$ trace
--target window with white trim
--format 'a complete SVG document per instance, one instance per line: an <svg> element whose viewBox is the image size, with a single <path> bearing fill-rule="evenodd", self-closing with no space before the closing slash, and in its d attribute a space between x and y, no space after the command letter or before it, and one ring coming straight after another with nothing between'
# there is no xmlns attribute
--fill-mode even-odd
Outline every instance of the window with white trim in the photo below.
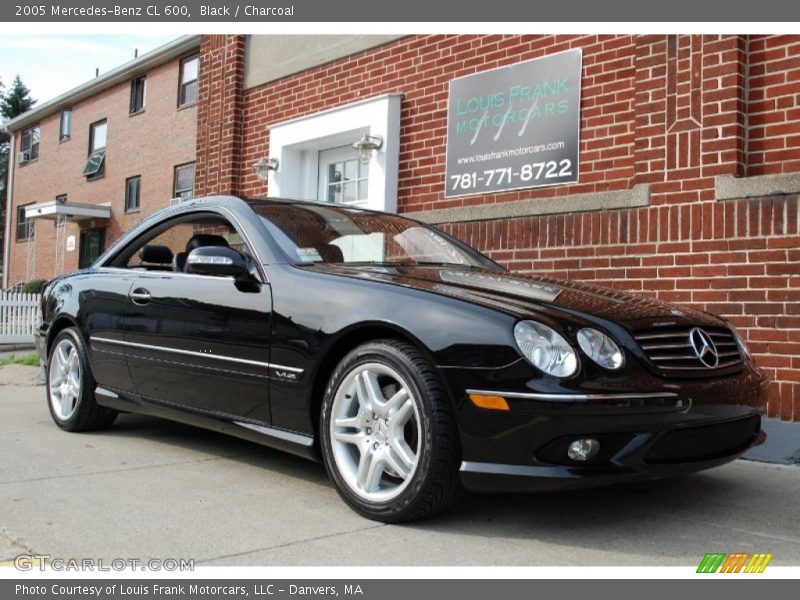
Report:
<svg viewBox="0 0 800 600"><path fill-rule="evenodd" d="M369 163L363 163L358 160L357 151L351 146L347 145L340 147L319 151L319 163L318 200L332 203L357 205L366 203L368 199L369 177Z"/></svg>
<svg viewBox="0 0 800 600"><path fill-rule="evenodd" d="M358 102L271 126L268 158L278 158L279 168L269 174L268 191L271 196L306 199L353 205L390 212L396 212L401 98L401 94L390 94ZM365 135L382 138L381 147L370 154L368 162L359 161L357 150L352 146Z"/></svg>
<svg viewBox="0 0 800 600"><path fill-rule="evenodd" d="M188 164L179 165L174 168L174 182L173 197L183 200L187 200L193 196L194 189L195 163L186 163Z"/></svg>
<svg viewBox="0 0 800 600"><path fill-rule="evenodd" d="M194 55L180 61L180 79L178 105L179 107L196 103L198 92L199 55Z"/></svg>

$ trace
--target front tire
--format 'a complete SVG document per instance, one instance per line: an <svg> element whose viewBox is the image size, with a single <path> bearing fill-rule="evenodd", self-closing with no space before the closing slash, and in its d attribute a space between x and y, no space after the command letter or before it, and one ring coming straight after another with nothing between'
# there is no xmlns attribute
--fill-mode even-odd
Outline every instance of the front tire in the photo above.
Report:
<svg viewBox="0 0 800 600"><path fill-rule="evenodd" d="M453 505L462 493L458 473L460 454L457 431L448 399L437 373L424 355L411 345L393 340L382 340L361 345L345 356L332 375L323 398L320 426L323 458L329 474L342 498L354 509L367 518L392 523L416 520L430 516Z"/></svg>
<svg viewBox="0 0 800 600"><path fill-rule="evenodd" d="M48 359L46 379L48 406L53 420L61 429L72 432L87 431L105 428L111 425L117 416L117 411L99 406L96 402L94 395L96 384L92 374L83 340L75 328L69 327L61 331L53 342Z"/></svg>

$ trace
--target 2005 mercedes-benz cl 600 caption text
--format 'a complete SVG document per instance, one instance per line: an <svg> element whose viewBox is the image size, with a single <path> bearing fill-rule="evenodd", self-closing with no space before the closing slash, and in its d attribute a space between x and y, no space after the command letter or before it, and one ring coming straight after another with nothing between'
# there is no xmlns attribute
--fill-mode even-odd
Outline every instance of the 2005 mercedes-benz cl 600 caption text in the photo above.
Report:
<svg viewBox="0 0 800 600"><path fill-rule="evenodd" d="M372 519L395 522L419 519L448 507L467 491L535 491L661 477L709 468L730 461L764 438L759 422L768 382L737 333L725 320L700 311L582 284L510 273L464 243L414 220L340 205L273 199L211 197L183 202L147 218L108 249L90 268L52 280L44 290L37 347L47 369L47 397L53 420L65 431L82 431L110 426L119 411L156 415L217 430L323 461L341 497L355 510Z"/></svg>

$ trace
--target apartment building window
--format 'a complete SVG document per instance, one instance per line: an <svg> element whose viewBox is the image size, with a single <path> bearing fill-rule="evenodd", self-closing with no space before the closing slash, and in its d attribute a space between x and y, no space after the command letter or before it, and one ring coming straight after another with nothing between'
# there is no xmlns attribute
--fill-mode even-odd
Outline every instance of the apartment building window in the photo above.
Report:
<svg viewBox="0 0 800 600"><path fill-rule="evenodd" d="M19 157L19 163L22 164L37 159L39 155L40 128L38 124L28 129L22 131L21 142Z"/></svg>
<svg viewBox="0 0 800 600"><path fill-rule="evenodd" d="M174 172L174 190L173 197L183 200L190 199L193 195L194 191L195 163L188 163L176 166Z"/></svg>
<svg viewBox="0 0 800 600"><path fill-rule="evenodd" d="M60 129L59 140L64 141L71 139L72 123L72 108L66 108L61 111Z"/></svg>
<svg viewBox="0 0 800 600"><path fill-rule="evenodd" d="M16 240L18 241L33 240L35 233L35 219L28 219L25 214L27 206L30 206L31 204L18 206L17 211Z"/></svg>
<svg viewBox="0 0 800 600"><path fill-rule="evenodd" d="M183 59L180 64L180 78L179 101L179 106L193 104L197 101L198 85L199 59L199 55L196 55Z"/></svg>
<svg viewBox="0 0 800 600"><path fill-rule="evenodd" d="M101 120L90 125L90 153L106 148L107 132L107 120Z"/></svg>
<svg viewBox="0 0 800 600"><path fill-rule="evenodd" d="M89 180L95 179L101 177L104 173L104 163L107 134L107 120L101 120L90 125L89 157L83 171L83 175Z"/></svg>
<svg viewBox="0 0 800 600"><path fill-rule="evenodd" d="M146 87L146 76L142 76L131 81L130 103L129 114L135 114L144 110L145 105Z"/></svg>
<svg viewBox="0 0 800 600"><path fill-rule="evenodd" d="M138 211L140 207L141 176L137 176L126 178L125 201L125 212L131 212Z"/></svg>

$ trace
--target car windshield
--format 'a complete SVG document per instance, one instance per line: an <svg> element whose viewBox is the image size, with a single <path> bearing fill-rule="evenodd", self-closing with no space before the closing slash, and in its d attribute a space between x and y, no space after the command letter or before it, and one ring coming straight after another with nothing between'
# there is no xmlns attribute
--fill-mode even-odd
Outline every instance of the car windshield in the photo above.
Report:
<svg viewBox="0 0 800 600"><path fill-rule="evenodd" d="M439 265L501 269L497 264L470 247L435 229L396 215L376 213L334 205L329 206L310 204L253 201L250 206L262 219L270 233L292 262L296 264L324 263L423 266L435 266Z"/></svg>

